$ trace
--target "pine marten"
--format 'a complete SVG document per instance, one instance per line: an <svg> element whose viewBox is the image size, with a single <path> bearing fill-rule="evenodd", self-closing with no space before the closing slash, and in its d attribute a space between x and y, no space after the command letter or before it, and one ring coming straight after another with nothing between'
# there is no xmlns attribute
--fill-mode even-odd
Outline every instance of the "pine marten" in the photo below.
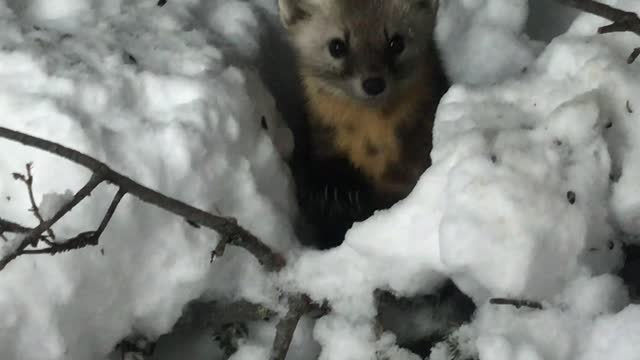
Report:
<svg viewBox="0 0 640 360"><path fill-rule="evenodd" d="M442 69L433 37L437 8L436 0L279 0L280 17L288 32L291 44L296 53L297 68L306 98L306 118L302 129L294 134L295 148L291 165L301 212L314 228L319 248L338 246L353 223L368 218L375 210L387 208L408 195L430 163L433 121L438 103L449 85Z"/></svg>

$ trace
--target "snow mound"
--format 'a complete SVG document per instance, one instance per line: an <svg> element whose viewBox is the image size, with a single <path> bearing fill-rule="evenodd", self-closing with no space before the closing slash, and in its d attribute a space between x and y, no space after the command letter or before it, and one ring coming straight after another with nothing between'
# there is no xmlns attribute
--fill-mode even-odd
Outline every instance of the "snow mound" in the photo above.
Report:
<svg viewBox="0 0 640 360"><path fill-rule="evenodd" d="M624 360L629 360L636 359L640 350L640 306L636 305L631 305L619 313L612 315L604 316L596 321L590 334L586 337L585 344L585 349L580 359L587 360L592 360L606 358L612 358Z"/></svg>
<svg viewBox="0 0 640 360"><path fill-rule="evenodd" d="M528 0L522 0L449 0L439 2L439 11L436 29L436 38L441 51L447 73L454 82L472 84L488 84L497 82L519 73L532 62L542 45L531 41L522 33L528 16Z"/></svg>
<svg viewBox="0 0 640 360"><path fill-rule="evenodd" d="M544 310L485 304L478 309L471 323L460 328L451 336L449 346L445 343L438 345L430 356L430 360L458 359L467 356L476 356L480 359L503 360L557 359L563 360L586 359L598 350L602 350L599 355L617 353L610 341L609 337L620 336L620 340L617 344L623 349L619 354L625 354L622 359L630 359L637 355L628 350L634 347L634 339L627 339L625 335L637 316L621 317L633 311L628 308L615 315L619 311L628 304L628 296L619 279L608 275L592 278L584 276L573 282L567 291L562 293L559 300L547 304ZM615 330L609 326L614 322L619 326ZM591 309L585 307L587 300ZM594 336L601 336L596 342ZM593 298L594 294L601 295Z"/></svg>
<svg viewBox="0 0 640 360"><path fill-rule="evenodd" d="M636 61L633 65L623 65L621 71L611 65L606 68L606 78L597 80L603 82L608 91L614 91L615 101L609 101L606 105L615 123L613 130L608 138L611 151L614 155L614 167L612 175L616 181L613 190L611 204L617 224L626 232L633 235L640 235L640 194L637 190L637 184L640 177L640 166L636 160L640 154L640 129L637 125L637 115L640 110L640 98L637 93L638 73L640 62ZM632 34L619 33L599 36L597 41L612 53L616 55L620 62L628 57L632 49L637 46L637 38ZM577 38L583 38L600 26L608 25L608 21L589 15L582 15L573 24L569 30L568 34ZM640 12L640 4L634 1L615 0L606 2L612 5L633 12Z"/></svg>

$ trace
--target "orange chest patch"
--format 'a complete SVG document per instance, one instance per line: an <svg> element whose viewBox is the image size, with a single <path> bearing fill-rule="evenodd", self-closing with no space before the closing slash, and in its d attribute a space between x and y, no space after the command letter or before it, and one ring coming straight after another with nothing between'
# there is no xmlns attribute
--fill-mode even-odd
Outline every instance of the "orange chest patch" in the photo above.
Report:
<svg viewBox="0 0 640 360"><path fill-rule="evenodd" d="M353 165L370 178L379 190L391 192L404 192L408 186L414 186L404 181L399 181L390 170L396 168L405 168L413 166L404 160L404 142L410 141L399 135L402 127L411 128L414 122L428 119L421 119L418 110L428 94L423 91L411 91L392 107L384 110L370 107L352 100L331 95L317 93L309 98L311 109L314 115L313 120L334 130L332 141L334 150L348 157ZM418 139L421 134L414 134Z"/></svg>
<svg viewBox="0 0 640 360"><path fill-rule="evenodd" d="M333 124L335 131L334 145L341 153L346 154L353 164L376 182L381 182L390 165L400 162L402 146L397 135L398 119L387 119L377 114L372 114L364 112L345 119L341 123Z"/></svg>

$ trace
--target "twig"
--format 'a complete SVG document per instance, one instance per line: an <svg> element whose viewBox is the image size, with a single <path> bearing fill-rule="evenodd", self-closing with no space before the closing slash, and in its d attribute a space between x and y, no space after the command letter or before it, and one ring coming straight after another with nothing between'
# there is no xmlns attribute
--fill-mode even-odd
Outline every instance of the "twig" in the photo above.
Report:
<svg viewBox="0 0 640 360"><path fill-rule="evenodd" d="M88 196L98 185L104 181L104 174L100 172L96 173L95 172L85 186L76 193L71 201L62 206L52 218L42 223L28 233L21 241L20 245L13 251L7 254L4 258L0 259L0 271L4 269L6 265L24 253L25 249L30 245L35 243L47 229L54 225L57 221L69 212L79 203Z"/></svg>
<svg viewBox="0 0 640 360"><path fill-rule="evenodd" d="M18 173L13 173L14 179L21 181L26 185L29 198L31 205L31 211L37 219L39 224L41 224L45 222L36 203L33 188L32 162L25 165L26 169L26 175ZM48 228L46 231L48 235L51 240L55 240L55 235L52 229Z"/></svg>
<svg viewBox="0 0 640 360"><path fill-rule="evenodd" d="M97 230L95 231L94 236L98 238L101 236L114 214L119 204L126 193L121 187L114 197L101 222Z"/></svg>
<svg viewBox="0 0 640 360"><path fill-rule="evenodd" d="M0 233L8 232L10 233L21 234L25 234L31 231L32 229L26 227L16 223L0 218Z"/></svg>
<svg viewBox="0 0 640 360"><path fill-rule="evenodd" d="M320 317L325 315L330 311L330 307L326 302L322 304L316 304L306 295L291 295L288 299L288 304L289 308L287 314L280 320L276 326L276 334L270 356L270 360L285 360L292 340L300 318L304 315L308 315L312 317Z"/></svg>
<svg viewBox="0 0 640 360"><path fill-rule="evenodd" d="M49 254L53 255L90 246L95 246L99 244L99 240L106 227L114 214L116 209L126 192L121 189L119 189L104 216L97 230L82 233L73 238L60 243L50 243L49 248L30 250L24 250L18 255L29 254L33 255L40 254Z"/></svg>
<svg viewBox="0 0 640 360"><path fill-rule="evenodd" d="M0 137L14 141L55 154L90 169L96 174L101 174L100 181L105 180L118 186L128 193L144 202L151 204L184 218L189 221L216 231L222 236L229 238L229 244L241 247L253 254L262 265L269 271L278 271L284 266L286 262L283 256L273 251L255 236L231 219L214 215L186 204L180 201L150 189L113 170L103 163L89 156L59 144L0 126ZM0 271L9 262L4 259L0 261ZM24 250L23 246L20 251Z"/></svg>
<svg viewBox="0 0 640 360"><path fill-rule="evenodd" d="M593 0L555 0L562 4L606 19L613 22L608 25L599 28L598 31L601 34L616 32L631 32L640 35L640 17L635 13L621 10L606 4ZM630 64L634 62L640 54L640 47L633 50L627 61Z"/></svg>
<svg viewBox="0 0 640 360"><path fill-rule="evenodd" d="M542 304L538 302L526 300L505 299L503 298L494 298L490 300L490 304L499 305L511 305L517 308L526 307L539 310L542 310L543 308Z"/></svg>
<svg viewBox="0 0 640 360"><path fill-rule="evenodd" d="M34 229L15 223L2 218L0 218L0 236L3 240L8 241L8 240L4 233L23 234L27 234ZM41 236L39 240L41 241L50 243L45 236Z"/></svg>
<svg viewBox="0 0 640 360"><path fill-rule="evenodd" d="M46 254L55 255L61 253L80 249L85 247L98 245L99 237L95 236L95 232L91 231L81 233L76 236L61 243L50 243L49 248L35 249L26 249L21 251L17 256L26 255L35 255Z"/></svg>
<svg viewBox="0 0 640 360"><path fill-rule="evenodd" d="M308 299L303 296L294 296L289 299L289 309L287 313L278 323L276 327L276 334L269 360L285 360L287 354L297 326L300 319L305 313L309 311L310 303Z"/></svg>

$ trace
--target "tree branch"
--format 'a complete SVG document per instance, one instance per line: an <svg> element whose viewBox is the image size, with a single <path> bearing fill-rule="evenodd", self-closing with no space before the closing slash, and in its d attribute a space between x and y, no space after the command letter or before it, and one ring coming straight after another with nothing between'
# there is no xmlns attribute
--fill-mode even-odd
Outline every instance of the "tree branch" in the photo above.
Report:
<svg viewBox="0 0 640 360"><path fill-rule="evenodd" d="M625 11L594 0L555 0L559 3L606 19L612 21L612 23L597 29L600 34L615 32L631 32L640 36L640 19L636 13ZM640 47L633 50L627 61L630 64L634 62L640 54Z"/></svg>
<svg viewBox="0 0 640 360"><path fill-rule="evenodd" d="M50 254L52 255L72 250L75 250L89 246L94 246L98 245L101 236L116 210L121 200L126 193L123 189L119 189L104 216L97 230L93 231L84 232L73 238L60 243L49 243L49 248L30 250L24 250L18 255L29 254Z"/></svg>
<svg viewBox="0 0 640 360"><path fill-rule="evenodd" d="M126 193L121 187L114 197L110 205L105 214L105 215L98 228L95 232L95 236L99 238L102 234L106 228L111 219L115 212L120 202Z"/></svg>
<svg viewBox="0 0 640 360"><path fill-rule="evenodd" d="M0 218L0 233L8 232L10 233L21 234L25 234L32 230L32 229L26 227L16 223Z"/></svg>
<svg viewBox="0 0 640 360"><path fill-rule="evenodd" d="M315 303L306 295L293 295L288 298L289 308L287 313L278 323L276 327L276 333L269 360L285 360L292 340L299 321L303 315L309 314L311 316L322 316L329 312L329 306L325 304L320 305Z"/></svg>
<svg viewBox="0 0 640 360"><path fill-rule="evenodd" d="M309 302L306 301L303 296L297 296L289 298L289 309L287 313L278 323L276 327L276 334L269 360L285 360L287 354L297 326L300 319L305 313L309 311Z"/></svg>
<svg viewBox="0 0 640 360"><path fill-rule="evenodd" d="M13 251L8 253L4 258L0 259L0 271L4 269L8 264L19 256L25 254L25 250L29 245L37 243L37 241L46 230L50 228L60 219L69 212L92 192L98 185L104 181L104 175L99 173L94 173L93 175L84 187L76 193L71 201L67 203L50 219L40 224L29 232L20 242L19 246Z"/></svg>
<svg viewBox="0 0 640 360"><path fill-rule="evenodd" d="M0 137L17 142L55 154L85 167L93 171L97 182L94 187L101 182L105 180L118 186L126 192L143 201L182 217L186 220L216 231L232 245L241 247L253 254L267 271L278 271L284 266L286 262L283 256L274 252L256 237L241 226L233 219L214 215L152 190L113 170L103 163L89 156L56 143L3 127L0 127ZM0 271L16 256L7 261L7 259L0 260ZM34 231L40 229L45 227L39 225ZM20 252L26 247L23 242ZM32 236L28 236L32 242Z"/></svg>
<svg viewBox="0 0 640 360"><path fill-rule="evenodd" d="M542 304L538 302L526 300L507 299L501 298L490 298L490 304L497 305L511 305L517 308L523 307L527 307L533 309L542 310L543 308Z"/></svg>
<svg viewBox="0 0 640 360"><path fill-rule="evenodd" d="M29 198L31 205L31 210L34 215L40 224L44 223L44 220L41 214L38 206L35 200L34 192L33 187L32 163L27 163L25 167L26 167L26 175L18 173L13 174L14 179L21 181L26 185ZM50 240L55 240L55 235L52 229L48 228L46 231L48 235Z"/></svg>

